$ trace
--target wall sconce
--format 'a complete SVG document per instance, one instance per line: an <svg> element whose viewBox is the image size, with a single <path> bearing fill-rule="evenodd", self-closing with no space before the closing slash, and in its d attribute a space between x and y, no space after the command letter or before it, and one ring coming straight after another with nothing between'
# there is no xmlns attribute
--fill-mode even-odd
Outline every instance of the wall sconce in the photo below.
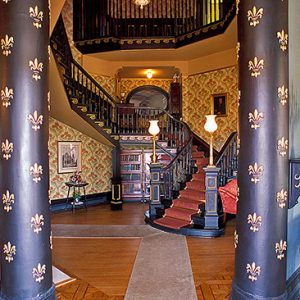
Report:
<svg viewBox="0 0 300 300"><path fill-rule="evenodd" d="M213 134L217 129L218 127L215 119L216 115L206 115L206 122L204 126L204 129L208 132L209 132L211 136L210 137L210 150L209 163L208 167L214 167L213 160Z"/></svg>
<svg viewBox="0 0 300 300"><path fill-rule="evenodd" d="M153 77L153 71L151 70L147 70L146 73L147 78L150 79Z"/></svg>
<svg viewBox="0 0 300 300"><path fill-rule="evenodd" d="M160 130L159 126L158 125L159 120L152 120L148 122L150 122L150 125L148 131L153 137L153 153L152 162L153 164L157 163L156 154L156 146L155 144L156 140L156 136L159 134Z"/></svg>

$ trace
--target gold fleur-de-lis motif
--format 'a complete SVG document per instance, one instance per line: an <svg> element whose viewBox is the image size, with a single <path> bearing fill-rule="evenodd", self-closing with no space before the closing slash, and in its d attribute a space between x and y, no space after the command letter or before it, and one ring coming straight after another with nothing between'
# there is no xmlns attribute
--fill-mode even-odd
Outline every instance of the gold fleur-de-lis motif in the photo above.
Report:
<svg viewBox="0 0 300 300"><path fill-rule="evenodd" d="M251 128L255 129L255 130L259 128L260 128L260 123L264 118L264 114L262 112L258 112L258 111L256 108L253 113L249 113L248 119L249 117L249 122L252 123L251 126Z"/></svg>
<svg viewBox="0 0 300 300"><path fill-rule="evenodd" d="M248 279L250 279L253 283L253 281L257 281L258 277L259 275L260 277L261 272L261 268L260 266L256 266L256 263L254 262L251 264L247 264L246 271L247 269Z"/></svg>
<svg viewBox="0 0 300 300"><path fill-rule="evenodd" d="M237 60L239 60L240 44L240 42L238 42L236 46Z"/></svg>
<svg viewBox="0 0 300 300"><path fill-rule="evenodd" d="M4 143L3 141L2 144L1 148L3 153L4 153L3 156L4 159L9 160L11 158L11 154L13 151L13 143L9 142L7 138Z"/></svg>
<svg viewBox="0 0 300 300"><path fill-rule="evenodd" d="M14 204L14 199L15 201L14 194L10 194L9 190L7 190L5 194L2 194L2 201L4 206L4 210L7 212L11 211L12 209L12 204Z"/></svg>
<svg viewBox="0 0 300 300"><path fill-rule="evenodd" d="M30 167L30 174L33 178L33 181L37 183L42 180L40 176L43 172L43 170L42 166L37 164L36 162L34 165Z"/></svg>
<svg viewBox="0 0 300 300"><path fill-rule="evenodd" d="M264 10L265 9L261 8L257 10L256 6L255 6L251 9L253 10L248 10L247 16L248 18L249 23L250 21L250 26L252 26L254 27L260 23L260 20L263 16Z"/></svg>
<svg viewBox="0 0 300 300"><path fill-rule="evenodd" d="M250 229L252 231L255 233L255 232L259 231L259 228L262 224L262 218L261 216L257 216L256 212L251 215L252 214L248 214L248 219L247 217L248 224L251 224Z"/></svg>
<svg viewBox="0 0 300 300"><path fill-rule="evenodd" d="M16 246L12 245L9 241L6 245L5 243L3 249L5 256L5 260L9 262L8 263L12 262L14 259L14 257L12 256L16 255Z"/></svg>
<svg viewBox="0 0 300 300"><path fill-rule="evenodd" d="M276 195L276 200L280 208L284 208L286 205L286 204L288 197L288 192L286 190L282 189L279 193L278 191Z"/></svg>
<svg viewBox="0 0 300 300"><path fill-rule="evenodd" d="M237 187L237 191L236 202L240 201L239 200L240 193L240 189L238 185Z"/></svg>
<svg viewBox="0 0 300 300"><path fill-rule="evenodd" d="M237 16L239 12L239 6L240 0L236 0L236 12Z"/></svg>
<svg viewBox="0 0 300 300"><path fill-rule="evenodd" d="M43 215L39 215L37 214L31 218L31 228L33 228L33 232L38 234L41 230L42 232L42 227L44 224L44 217Z"/></svg>
<svg viewBox="0 0 300 300"><path fill-rule="evenodd" d="M278 87L278 96L280 100L280 102L283 106L287 103L288 99L288 88L285 88L285 85L280 86L282 87Z"/></svg>
<svg viewBox="0 0 300 300"><path fill-rule="evenodd" d="M238 235L236 231L234 231L234 247L237 248L238 244Z"/></svg>
<svg viewBox="0 0 300 300"><path fill-rule="evenodd" d="M34 267L32 271L33 277L34 278L36 282L41 283L41 282L44 278L44 274L46 273L46 264L42 265L39 263L37 267Z"/></svg>
<svg viewBox="0 0 300 300"><path fill-rule="evenodd" d="M13 47L14 41L13 37L9 37L8 35L5 35L5 37L1 39L1 47L3 51L2 52L4 56L7 56L11 54L11 48Z"/></svg>
<svg viewBox="0 0 300 300"><path fill-rule="evenodd" d="M36 80L37 82L40 78L41 80L41 74L40 74L43 70L43 64L42 62L38 62L38 59L36 58L32 61L31 59L29 62L29 66L30 68L33 72L32 78Z"/></svg>
<svg viewBox="0 0 300 300"><path fill-rule="evenodd" d="M280 47L281 50L284 51L287 49L288 41L288 33L287 35L283 29L281 32L277 32L277 37L279 41Z"/></svg>
<svg viewBox="0 0 300 300"><path fill-rule="evenodd" d="M254 165L249 165L248 170L249 174L251 177L251 182L258 183L260 180L260 178L263 174L264 169L263 165L257 165L259 164L255 162Z"/></svg>
<svg viewBox="0 0 300 300"><path fill-rule="evenodd" d="M43 115L38 115L38 112L36 111L35 110L33 114L29 114L28 117L29 120L32 124L32 130L33 128L36 132L39 128L40 130L40 125L44 124L43 123Z"/></svg>
<svg viewBox="0 0 300 300"><path fill-rule="evenodd" d="M33 26L35 26L37 28L41 28L42 26L43 16L43 12L41 11L39 11L38 6L33 7L35 8L31 7L29 9L29 14L30 16L33 20Z"/></svg>
<svg viewBox="0 0 300 300"><path fill-rule="evenodd" d="M250 70L251 72L251 76L257 78L260 74L261 76L261 70L263 70L264 66L264 60L262 59L258 60L257 56L256 58L255 56L252 62L251 59L248 63L249 72Z"/></svg>
<svg viewBox="0 0 300 300"><path fill-rule="evenodd" d="M280 240L280 242L275 244L275 251L277 255L277 259L282 260L285 256L284 251L288 250L287 249L287 242L282 240Z"/></svg>
<svg viewBox="0 0 300 300"><path fill-rule="evenodd" d="M283 137L277 141L277 149L280 155L283 157L287 155L288 145L288 140Z"/></svg>
<svg viewBox="0 0 300 300"><path fill-rule="evenodd" d="M7 108L7 107L11 105L11 100L13 100L13 97L14 93L13 89L10 89L7 87L6 86L4 90L1 90L1 100L3 101L2 105Z"/></svg>

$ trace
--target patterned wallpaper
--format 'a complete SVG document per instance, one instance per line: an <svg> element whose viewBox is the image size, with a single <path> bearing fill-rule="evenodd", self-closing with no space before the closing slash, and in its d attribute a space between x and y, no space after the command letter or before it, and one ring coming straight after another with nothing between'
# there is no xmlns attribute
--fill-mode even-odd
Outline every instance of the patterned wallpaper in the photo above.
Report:
<svg viewBox="0 0 300 300"><path fill-rule="evenodd" d="M196 134L207 142L209 142L209 134L203 129L205 121L205 115L210 114L211 108L211 95L214 94L227 93L227 117L219 117L216 119L218 126L218 128L214 135L214 148L219 151L229 136L233 131L237 131L238 105L238 71L236 66L218 70L185 77L183 79L183 118Z"/></svg>
<svg viewBox="0 0 300 300"><path fill-rule="evenodd" d="M82 172L81 174L83 179L89 182L86 190L87 194L97 193L110 191L110 179L112 176L112 154L111 156L112 147L106 146L68 126L50 117L49 131L50 135L49 140L49 149L50 155L49 159L50 171L50 200L57 199L66 198L67 194L67 189L64 183L69 180L72 173L58 174L57 157L57 141L81 141L82 157Z"/></svg>
<svg viewBox="0 0 300 300"><path fill-rule="evenodd" d="M116 89L116 81L115 77L110 76L106 76L97 74L90 73L90 74L105 90L107 92L112 96L115 97Z"/></svg>
<svg viewBox="0 0 300 300"><path fill-rule="evenodd" d="M172 82L172 79L152 79L134 78L124 78L120 80L120 90L121 92L125 92L125 98L126 98L129 92L138 87L145 85L150 85L157 86L163 89L167 92L169 92L170 83Z"/></svg>

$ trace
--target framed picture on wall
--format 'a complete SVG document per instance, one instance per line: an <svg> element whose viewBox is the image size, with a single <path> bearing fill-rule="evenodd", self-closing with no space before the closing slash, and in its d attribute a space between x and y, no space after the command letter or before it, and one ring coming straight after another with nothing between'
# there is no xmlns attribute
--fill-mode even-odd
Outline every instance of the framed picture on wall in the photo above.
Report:
<svg viewBox="0 0 300 300"><path fill-rule="evenodd" d="M81 171L81 142L79 141L59 141L58 144L58 173L71 173L77 171Z"/></svg>
<svg viewBox="0 0 300 300"><path fill-rule="evenodd" d="M212 95L211 104L211 114L215 115L218 117L222 117L226 116L227 112L227 94L225 93L221 94L216 94Z"/></svg>

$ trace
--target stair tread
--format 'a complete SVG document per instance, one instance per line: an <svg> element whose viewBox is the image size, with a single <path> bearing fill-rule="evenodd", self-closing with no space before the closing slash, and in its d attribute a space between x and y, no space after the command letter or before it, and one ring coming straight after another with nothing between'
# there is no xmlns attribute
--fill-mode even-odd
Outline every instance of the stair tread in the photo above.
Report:
<svg viewBox="0 0 300 300"><path fill-rule="evenodd" d="M191 223L188 221L179 219L170 217L165 217L158 219L153 222L164 227L166 227L174 229L179 229L182 227L189 225Z"/></svg>

